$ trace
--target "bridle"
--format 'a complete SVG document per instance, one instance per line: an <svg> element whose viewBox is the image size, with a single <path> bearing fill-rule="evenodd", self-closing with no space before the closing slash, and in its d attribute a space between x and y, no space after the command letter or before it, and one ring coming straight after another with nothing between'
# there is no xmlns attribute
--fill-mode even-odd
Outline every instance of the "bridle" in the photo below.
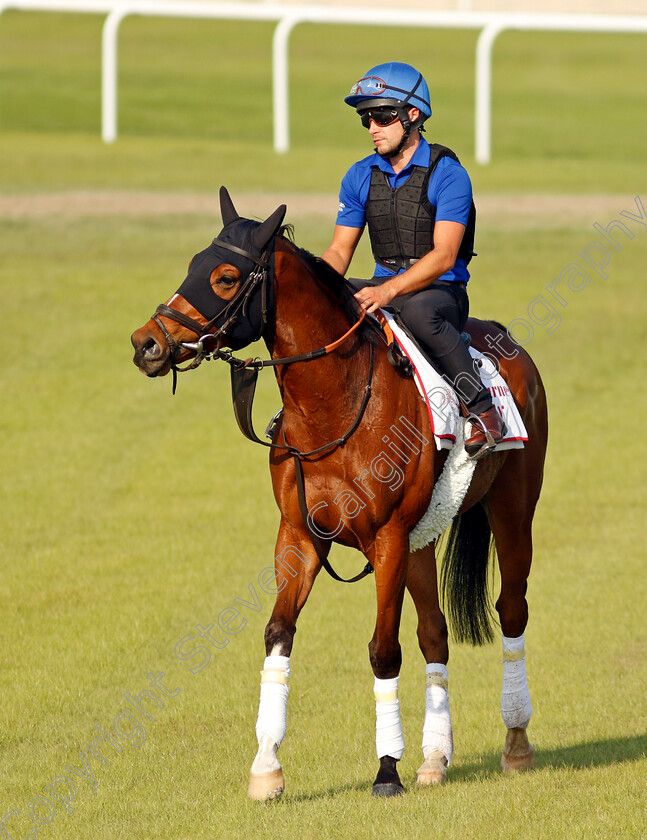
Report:
<svg viewBox="0 0 647 840"><path fill-rule="evenodd" d="M173 394L176 390L177 373L195 369L204 361L219 359L230 364L234 412L240 429L249 440L267 447L284 451L294 458L298 498L302 516L312 542L321 563L331 576L340 582L356 582L374 570L369 562L358 575L348 579L340 578L328 561L326 543L311 526L306 502L302 460L344 445L360 425L371 395L374 366L374 344L370 344L369 371L360 406L352 424L339 438L315 449L305 452L287 443L282 429L284 444L262 441L253 429L252 408L258 374L262 368L311 361L330 354L357 330L367 314L362 310L357 321L338 339L332 343L306 353L282 358L270 359L249 358L245 360L235 357L230 349L220 347L222 340L238 318L245 315L250 298L260 284L262 293L261 325L255 340L260 337L268 321L268 285L271 280L269 276L269 249L259 258L245 250L216 238L212 244L228 249L252 261L256 265L227 306L204 325L166 304L160 304L152 318L161 329L169 346L173 376ZM165 327L160 316L173 320L196 334L199 339L195 342L176 342ZM183 349L195 352L195 357L184 367L178 367L177 358Z"/></svg>
<svg viewBox="0 0 647 840"><path fill-rule="evenodd" d="M173 374L173 394L176 390L177 373L195 369L204 361L220 359L231 365L233 369L256 369L309 361L328 355L340 346L361 324L365 317L365 310L361 311L358 319L347 332L334 342L309 352L284 358L266 359L251 358L244 360L235 357L230 349L220 347L222 340L238 319L245 316L249 300L260 284L262 294L261 309L261 325L252 341L260 339L268 320L268 286L272 279L268 275L270 253L268 248L260 258L239 247L215 238L212 244L232 251L256 264L236 294L225 308L204 325L187 315L165 304L159 304L152 318L164 334L170 351ZM199 339L195 342L176 342L163 323L160 316L173 320L196 334ZM183 349L195 352L195 357L182 368L177 363L177 358ZM220 327L216 325L221 319L225 319ZM212 341L216 342L209 348Z"/></svg>
<svg viewBox="0 0 647 840"><path fill-rule="evenodd" d="M269 251L265 251L260 258L250 252L231 244L215 238L211 244L229 250L252 261L256 265L232 299L221 311L204 325L187 315L165 304L160 304L152 317L163 333L169 347L173 374L173 394L177 386L177 373L195 369L205 360L220 357L220 349L221 341L239 317L245 316L249 300L260 285L262 297L261 310L261 326L256 337L258 340L267 323L268 313L268 303L267 299L268 287ZM196 334L198 338L197 342L176 342L161 320L160 315L173 320ZM195 353L194 358L185 367L178 367L177 360L179 354L186 349ZM210 351L206 347L213 339L215 343ZM222 324L217 326L222 319Z"/></svg>

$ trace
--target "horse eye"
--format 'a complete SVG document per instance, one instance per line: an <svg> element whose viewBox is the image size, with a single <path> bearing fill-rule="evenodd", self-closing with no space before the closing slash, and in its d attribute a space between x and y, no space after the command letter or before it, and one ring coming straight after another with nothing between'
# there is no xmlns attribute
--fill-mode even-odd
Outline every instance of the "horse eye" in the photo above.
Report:
<svg viewBox="0 0 647 840"><path fill-rule="evenodd" d="M237 278L236 278L231 275L224 275L218 279L217 283L222 286L231 287L237 282Z"/></svg>

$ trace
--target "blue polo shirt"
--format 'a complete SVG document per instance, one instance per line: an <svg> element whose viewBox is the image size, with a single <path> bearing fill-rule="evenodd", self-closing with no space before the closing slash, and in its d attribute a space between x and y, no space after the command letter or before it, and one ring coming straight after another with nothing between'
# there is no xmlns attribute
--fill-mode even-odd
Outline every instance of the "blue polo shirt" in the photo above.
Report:
<svg viewBox="0 0 647 840"><path fill-rule="evenodd" d="M408 165L396 175L389 161L376 152L353 165L343 178L340 191L337 224L349 227L362 228L366 225L365 206L368 199L372 168L376 166L387 174L390 186L395 189L405 183L412 173L414 166L428 167L430 162L430 146L422 137ZM472 199L472 190L470 178L463 166L450 157L443 157L439 161L429 181L428 196L430 203L436 207L436 221L452 221L467 225ZM457 258L454 267L440 277L441 280L467 282L470 276L465 260ZM375 276L393 276L393 272L379 265L375 266Z"/></svg>

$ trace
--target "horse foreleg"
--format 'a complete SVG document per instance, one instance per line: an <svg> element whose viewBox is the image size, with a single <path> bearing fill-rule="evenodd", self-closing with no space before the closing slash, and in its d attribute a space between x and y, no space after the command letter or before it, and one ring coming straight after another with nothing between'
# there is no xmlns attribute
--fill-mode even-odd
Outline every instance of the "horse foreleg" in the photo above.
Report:
<svg viewBox="0 0 647 840"><path fill-rule="evenodd" d="M287 709L290 669L289 661L298 615L306 601L320 567L311 543L304 532L282 520L279 532L275 562L277 597L272 614L265 631L266 655L261 673L260 697L256 731L258 751L251 767L248 794L252 799L263 801L279 798L285 787L283 772L277 752L287 730Z"/></svg>
<svg viewBox="0 0 647 840"><path fill-rule="evenodd" d="M376 748L380 766L372 791L374 796L396 796L404 791L395 765L403 756L404 744L398 695L399 672L401 665L401 650L398 637L404 589L407 556L406 535L392 528L385 534L385 529L377 535L372 551L366 554L375 571L377 602L377 618L374 634L369 645L369 654L374 676L374 690L376 709Z"/></svg>
<svg viewBox="0 0 647 840"><path fill-rule="evenodd" d="M448 638L446 621L441 611L438 598L435 546L431 545L410 554L407 571L406 586L414 602L418 617L418 641L426 663L425 714L423 728L422 746L424 761L417 773L417 783L423 785L441 784L447 780L446 768L450 765L453 752L453 739L448 690Z"/></svg>

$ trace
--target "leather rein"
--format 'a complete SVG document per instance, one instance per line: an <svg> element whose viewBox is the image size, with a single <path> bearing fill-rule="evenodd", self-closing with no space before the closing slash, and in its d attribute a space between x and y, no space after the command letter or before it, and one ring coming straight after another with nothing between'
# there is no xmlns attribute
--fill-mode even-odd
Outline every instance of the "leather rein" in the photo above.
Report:
<svg viewBox="0 0 647 840"><path fill-rule="evenodd" d="M272 449L282 450L291 455L294 461L298 500L303 520L321 564L332 577L341 582L354 583L374 571L369 561L360 573L349 579L340 577L331 566L327 558L331 540L324 540L312 527L306 500L302 460L344 445L360 425L371 395L374 369L374 345L370 344L369 370L358 412L350 427L337 439L312 450L303 451L289 444L282 428L283 444L265 441L258 437L253 427L252 410L258 375L262 368L312 361L330 354L346 341L361 325L365 317L365 310L361 312L358 320L337 340L320 348L298 355L273 359L249 358L245 360L235 357L231 350L221 347L221 341L238 318L245 316L249 299L260 284L262 295L262 324L258 338L268 322L268 304L267 295L269 259L267 251L259 258L245 250L215 238L212 243L230 250L251 260L256 265L234 297L222 311L204 325L166 304L160 304L152 317L164 335L170 350L173 375L173 395L177 385L177 373L195 369L204 361L219 359L230 365L233 408L238 425L243 435L251 441ZM199 339L195 342L176 342L165 327L160 316L173 320L196 334ZM195 357L182 368L177 363L177 358L184 349L195 353ZM216 325L222 319L222 326Z"/></svg>

